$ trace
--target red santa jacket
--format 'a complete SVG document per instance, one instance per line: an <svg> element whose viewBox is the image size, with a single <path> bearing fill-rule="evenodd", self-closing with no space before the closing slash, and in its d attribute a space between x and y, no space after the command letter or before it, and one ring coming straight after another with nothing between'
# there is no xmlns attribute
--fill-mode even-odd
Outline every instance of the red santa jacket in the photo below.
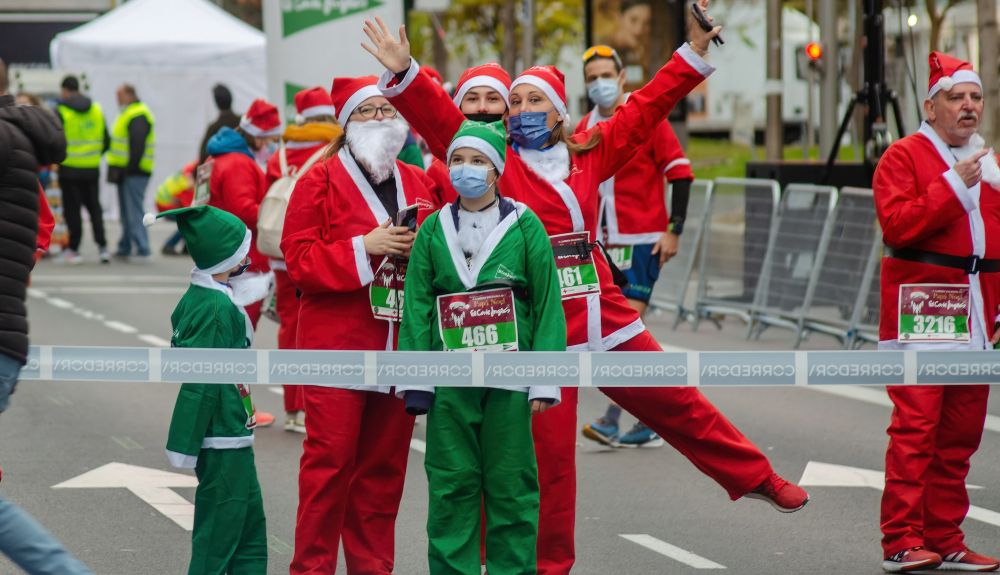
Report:
<svg viewBox="0 0 1000 575"><path fill-rule="evenodd" d="M945 143L925 122L918 132L894 143L879 161L873 180L874 198L885 244L892 248L908 248L966 257L974 254L987 259L1000 259L1000 189L992 188L984 181L968 189L953 168L957 160ZM986 346L992 334L1000 293L1000 273L966 274L963 270L888 257L882 258L881 283L880 348L898 348L899 285L903 284L936 283L969 285L971 294L970 334L985 335ZM969 344L928 344L938 348L945 346L968 349Z"/></svg>
<svg viewBox="0 0 1000 575"><path fill-rule="evenodd" d="M446 164L435 156L426 170L426 175L435 182L437 193L430 199L435 211L447 205L453 202L459 197L451 183L449 170Z"/></svg>
<svg viewBox="0 0 1000 575"><path fill-rule="evenodd" d="M256 228L260 203L266 193L264 182L264 174L253 158L241 153L233 152L215 156L210 181L210 205L234 214L251 230L253 237L249 254L251 261L250 272L265 272L269 270L268 258L258 251L256 245Z"/></svg>
<svg viewBox="0 0 1000 575"><path fill-rule="evenodd" d="M513 148L508 147L505 168L498 187L503 195L526 204L538 215L550 235L589 230L592 240L596 239L600 183L611 177L629 161L637 148L649 140L657 123L648 119L666 117L672 107L714 70L686 45L674 52L673 57L646 86L636 91L611 119L594 127L603 134L599 145L588 152L571 157L570 177L553 186L527 166ZM601 295L564 300L569 349L606 350L625 342L644 331L644 324L613 282L607 260L595 250L594 259L601 284ZM379 87L407 120L425 139L431 152L440 159L445 160L447 148L465 117L441 87L419 72L419 66L413 61L402 81L394 86L395 76L389 72L383 77ZM573 136L580 142L587 141L590 131Z"/></svg>
<svg viewBox="0 0 1000 575"><path fill-rule="evenodd" d="M610 179L602 183L600 190L604 211L604 224L609 245L631 245L656 243L667 228L669 218L663 176L670 181L681 179L694 179L690 162L685 156L682 148L669 122L665 119L657 123L651 139L638 150L630 161ZM595 108L577 124L575 133L581 133L606 120Z"/></svg>
<svg viewBox="0 0 1000 575"><path fill-rule="evenodd" d="M288 206L281 246L286 259L287 273L301 292L297 344L300 349L364 350L390 350L395 348L395 334L390 322L374 318L370 307L369 286L385 257L369 256L365 250L363 237L390 217L356 162L345 148L335 156L313 167L297 184ZM419 169L397 161L395 173L398 206L403 207L414 204L425 205L434 183ZM420 220L430 214L424 209Z"/></svg>
<svg viewBox="0 0 1000 575"><path fill-rule="evenodd" d="M44 189L39 185L39 223L36 241L36 251L35 256L36 262L49 248L53 231L55 226L55 220L47 199Z"/></svg>

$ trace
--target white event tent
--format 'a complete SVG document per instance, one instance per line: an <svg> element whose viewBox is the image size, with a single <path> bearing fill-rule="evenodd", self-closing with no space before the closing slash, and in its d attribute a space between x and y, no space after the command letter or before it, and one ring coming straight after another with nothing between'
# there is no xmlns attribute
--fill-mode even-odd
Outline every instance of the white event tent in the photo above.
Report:
<svg viewBox="0 0 1000 575"><path fill-rule="evenodd" d="M232 91L235 111L242 114L254 98L266 97L266 40L264 34L206 0L131 0L99 18L72 30L57 35L50 45L52 66L59 71L81 75L81 84L89 87L89 95L103 106L110 130L117 113L116 88L125 82L134 85L140 99L150 107L156 119L156 165L147 195L147 205L151 205L156 187L171 173L196 158L205 128L218 116L210 89L217 83L225 84ZM103 205L107 207L117 202L104 200Z"/></svg>

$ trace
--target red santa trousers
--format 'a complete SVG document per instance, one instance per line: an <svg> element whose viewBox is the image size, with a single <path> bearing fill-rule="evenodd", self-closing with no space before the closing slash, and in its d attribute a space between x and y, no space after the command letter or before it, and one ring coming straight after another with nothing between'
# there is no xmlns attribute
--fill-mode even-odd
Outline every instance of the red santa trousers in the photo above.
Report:
<svg viewBox="0 0 1000 575"><path fill-rule="evenodd" d="M886 457L885 488L881 505L882 544L885 558L914 546L923 546L935 552L945 554L964 549L964 537L960 527L970 507L965 481L970 465L970 459L980 445L987 409L989 387L985 385L966 386L934 386L890 387L888 393L895 406L888 431L890 437Z"/></svg>
<svg viewBox="0 0 1000 575"><path fill-rule="evenodd" d="M295 349L299 306L299 300L296 288L285 270L274 269L275 285L276 309L279 319L279 325L277 337L279 349ZM286 412L295 412L303 410L303 386L293 385L287 385L283 387L284 407Z"/></svg>
<svg viewBox="0 0 1000 575"><path fill-rule="evenodd" d="M414 418L406 414L403 402L392 395L373 392L309 386L304 388L305 410L309 423L300 467L299 486L299 503L296 522L294 554L290 568L291 575L308 574L328 575L335 572L339 545L343 543L347 571L352 575L381 575L393 572L395 522L402 495Z"/></svg>
<svg viewBox="0 0 1000 575"><path fill-rule="evenodd" d="M768 458L695 388L633 388L601 387L602 392L656 432L701 470L724 488L731 499L736 500L760 485L773 471ZM573 542L576 490L575 459L577 388L563 388L561 404L533 419L541 499L538 542L538 575L567 575L575 562ZM647 330L610 351L662 351L661 347Z"/></svg>

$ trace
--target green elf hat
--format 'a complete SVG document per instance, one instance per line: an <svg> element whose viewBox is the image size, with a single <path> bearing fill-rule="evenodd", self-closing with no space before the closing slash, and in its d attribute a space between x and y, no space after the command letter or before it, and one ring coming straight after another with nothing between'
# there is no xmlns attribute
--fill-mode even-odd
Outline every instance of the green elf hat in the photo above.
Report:
<svg viewBox="0 0 1000 575"><path fill-rule="evenodd" d="M498 175L503 173L506 153L506 131L502 121L489 123L466 120L461 125L454 137L447 151L447 156L449 160L455 150L462 148L472 148L485 155L494 165L498 171Z"/></svg>
<svg viewBox="0 0 1000 575"><path fill-rule="evenodd" d="M210 274L218 274L230 270L239 265L250 251L252 233L239 218L232 214L211 206L203 205L165 211L154 217L150 214L145 214L143 222L149 227L157 218L173 216L198 270Z"/></svg>

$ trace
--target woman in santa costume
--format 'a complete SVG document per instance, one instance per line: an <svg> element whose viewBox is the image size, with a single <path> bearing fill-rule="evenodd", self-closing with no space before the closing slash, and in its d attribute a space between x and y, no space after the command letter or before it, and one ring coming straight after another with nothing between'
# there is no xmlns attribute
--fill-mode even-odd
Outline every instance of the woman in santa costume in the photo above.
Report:
<svg viewBox="0 0 1000 575"><path fill-rule="evenodd" d="M502 123L465 122L456 134L448 152L451 181L461 198L427 218L416 238L406 272L406 297L399 346L402 351L561 351L565 349L565 321L554 259L544 226L526 206L501 196L496 184L505 167L506 134ZM532 413L541 413L559 401L559 387L463 388L401 387L396 392L405 397L408 413L428 413L425 464L430 495L428 514L429 562L431 575L479 573L480 567L480 500L485 510L486 566L490 572L504 574L535 574L538 509L538 482L531 430Z"/></svg>
<svg viewBox="0 0 1000 575"><path fill-rule="evenodd" d="M556 252L573 253L582 248L593 256L561 275L567 280L563 286L569 350L658 351L662 350L614 283L606 258L588 244L596 237L600 183L614 175L649 138L656 124L648 118L664 118L675 103L701 82L713 69L702 59L719 28L707 33L692 25L691 42L681 47L648 85L633 93L612 119L570 139L565 123L568 116L562 74L550 66L533 66L513 82L509 102L508 130L513 140L501 185L515 200L524 202L539 216L556 245ZM657 432L727 490L732 499L743 497L764 499L783 512L797 511L809 500L805 491L776 475L767 458L728 421L698 390L689 388L601 388L604 393ZM575 495L575 447L577 388L563 389L562 404L533 423L541 493L539 541L539 573L568 573L572 566ZM410 57L404 29L400 29L401 41L394 38L383 23L367 23L365 32L376 47L366 46L389 70L379 86L427 141L431 151L441 159L464 117L441 89L418 73L419 67Z"/></svg>
<svg viewBox="0 0 1000 575"><path fill-rule="evenodd" d="M329 158L313 167L297 184L287 210L281 247L289 276L301 293L296 347L300 349L363 350L394 350L397 331L395 323L374 316L370 287L380 269L389 259L408 256L415 233L406 227L393 225L398 211L426 198L433 183L418 169L395 160L410 130L376 86L377 77L335 78L330 92L345 136L332 145ZM348 573L389 574L394 568L394 523L402 493L413 420L388 388L357 387L304 387L304 402L308 424L299 477L299 503L291 574L335 572L339 546L343 544Z"/></svg>
<svg viewBox="0 0 1000 575"><path fill-rule="evenodd" d="M286 128L278 151L268 160L265 178L265 190L270 190L271 186L281 178L303 176L303 166L307 170L321 160L327 146L342 136L344 130L336 123L335 110L329 92L319 86L298 92L294 99L299 122ZM270 257L269 264L275 275L275 288L276 310L279 319L278 340L278 349L295 349L299 304L296 288L288 276L283 258ZM305 433L305 427L302 386L284 386L283 397L286 415L285 430Z"/></svg>
<svg viewBox="0 0 1000 575"><path fill-rule="evenodd" d="M197 171L196 190L203 185L202 179L207 179L209 195L208 204L236 215L247 227L254 237L249 254L251 265L245 276L245 281L270 282L268 259L256 248L256 226L260 204L266 192L263 172L254 155L279 138L281 124L277 108L264 100L258 99L253 101L237 128L222 127L209 141L207 147L209 158ZM246 311L255 329L260 316L262 300L246 305ZM273 413L257 412L257 424L262 427L270 426L274 421Z"/></svg>
<svg viewBox="0 0 1000 575"><path fill-rule="evenodd" d="M472 67L464 71L460 77L452 100L467 119L482 122L494 122L506 119L507 111L507 102L511 81L509 74L497 63L489 63ZM451 184L449 170L445 163L432 155L432 160L426 170L427 175L436 183L438 192L431 200L436 210L454 202L458 196Z"/></svg>
<svg viewBox="0 0 1000 575"><path fill-rule="evenodd" d="M996 325L1000 290L1000 173L995 156L976 132L984 106L981 80L968 63L934 51L929 56L929 92L924 104L925 120L918 132L893 143L879 161L873 180L874 197L886 247L881 270L880 350L985 350L998 340ZM883 569L889 573L928 569L971 571L997 571L998 560L968 550L960 526L970 508L965 480L984 429L989 389L988 385L890 386L887 391L894 405L890 426L881 514Z"/></svg>

